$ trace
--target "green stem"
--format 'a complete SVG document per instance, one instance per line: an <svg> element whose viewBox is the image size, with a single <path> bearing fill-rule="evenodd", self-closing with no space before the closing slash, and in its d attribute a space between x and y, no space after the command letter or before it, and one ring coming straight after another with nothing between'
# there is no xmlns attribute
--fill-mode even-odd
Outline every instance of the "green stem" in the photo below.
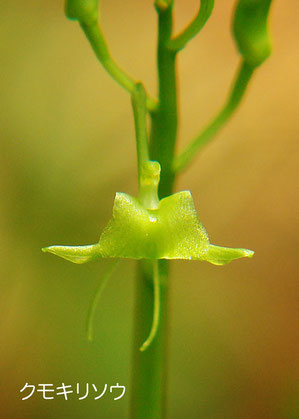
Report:
<svg viewBox="0 0 299 419"><path fill-rule="evenodd" d="M167 285L168 267L168 263L163 260L157 261L158 265L160 281L160 321L155 338L150 346L143 352L140 351L140 345L147 338L151 325L153 317L154 296L153 275L152 261L143 260L138 263L138 271L136 287L135 306L135 331L133 353L132 399L131 400L131 413L130 418L135 419L161 419L165 417L165 399L167 372L167 358L166 354L167 346L167 299L168 289Z"/></svg>
<svg viewBox="0 0 299 419"><path fill-rule="evenodd" d="M135 83L134 79L130 76L115 62L111 56L106 42L103 34L100 27L96 22L96 24L88 25L80 22L81 27L90 43L98 59L111 77L126 90L132 94L135 88ZM157 107L157 101L149 96L147 96L147 107L149 111L154 112Z"/></svg>
<svg viewBox="0 0 299 419"><path fill-rule="evenodd" d="M197 152L201 150L206 144L212 140L215 135L222 127L232 115L240 103L243 97L254 70L254 68L243 61L240 67L235 81L229 97L225 105L212 121L186 148L179 156L175 158L173 166L173 172L177 173L183 170L193 159Z"/></svg>
<svg viewBox="0 0 299 419"><path fill-rule="evenodd" d="M172 8L171 6L164 10L158 10L158 54L157 58L158 62L159 100L159 106L155 113L151 114L152 119L152 123L150 143L150 159L159 161L161 165L161 177L159 189L160 199L172 193L174 178L172 167L177 136L177 126L178 122L177 107L176 70L176 52L168 49L168 43L171 37L172 29Z"/></svg>
<svg viewBox="0 0 299 419"><path fill-rule="evenodd" d="M160 321L156 336L151 345L145 352L139 351L139 347L148 334L152 321L152 315L154 303L153 276L152 265L150 261L143 260L138 263L138 271L136 295L135 331L132 400L132 408L131 417L135 419L162 419L165 415L167 364L167 353L168 291L168 280L169 262L164 260L158 260L158 266L161 286L160 297ZM175 61L176 53L167 47L172 31L172 3L164 8L165 3L161 1L161 8L157 7L159 2L155 2L158 13L158 58L159 98L159 106L155 113L151 113L150 159L158 161L161 165L161 176L159 193L160 199L172 193L175 177L172 169L177 133L177 106Z"/></svg>

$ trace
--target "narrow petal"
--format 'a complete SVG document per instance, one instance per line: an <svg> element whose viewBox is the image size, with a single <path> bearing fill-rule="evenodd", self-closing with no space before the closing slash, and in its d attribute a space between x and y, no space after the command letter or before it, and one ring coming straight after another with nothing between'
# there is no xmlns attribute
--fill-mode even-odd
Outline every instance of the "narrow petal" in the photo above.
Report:
<svg viewBox="0 0 299 419"><path fill-rule="evenodd" d="M223 265L228 263L233 260L245 257L249 257L250 258L254 255L254 251L246 249L238 248L230 248L212 245L209 245L207 252L203 259L215 265Z"/></svg>
<svg viewBox="0 0 299 419"><path fill-rule="evenodd" d="M56 255L67 260L77 264L82 264L90 261L93 259L101 257L100 249L98 243L93 245L81 246L53 246L47 247L42 249L43 252L48 252Z"/></svg>

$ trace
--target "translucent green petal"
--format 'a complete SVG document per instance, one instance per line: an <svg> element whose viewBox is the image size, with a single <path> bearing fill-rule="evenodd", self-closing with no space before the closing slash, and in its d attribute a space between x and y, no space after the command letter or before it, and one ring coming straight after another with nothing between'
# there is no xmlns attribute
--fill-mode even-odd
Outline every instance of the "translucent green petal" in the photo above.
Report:
<svg viewBox="0 0 299 419"><path fill-rule="evenodd" d="M205 256L205 260L215 265L223 265L228 263L233 260L245 257L251 258L254 254L254 252L250 250L246 249L239 248L230 248L212 245L209 245L208 250Z"/></svg>
<svg viewBox="0 0 299 419"><path fill-rule="evenodd" d="M43 252L49 252L74 263L81 264L88 262L96 258L100 257L99 248L98 244L93 245L81 246L53 246L47 247L42 249Z"/></svg>
<svg viewBox="0 0 299 419"><path fill-rule="evenodd" d="M268 33L267 22L270 6L272 0L239 0L236 8L233 25L233 32L239 50L246 62L253 67L260 65L271 54L271 41Z"/></svg>
<svg viewBox="0 0 299 419"><path fill-rule="evenodd" d="M159 259L163 258L172 259L198 259L205 253L209 243L207 234L200 222L196 213L191 195L189 191L183 191L175 194L161 200L157 209L152 210L148 210L142 207L138 200L126 194L121 193L117 193L115 200L113 211L113 217L106 228L103 232L100 239L99 244L103 257L116 257L140 259L142 258Z"/></svg>
<svg viewBox="0 0 299 419"><path fill-rule="evenodd" d="M159 220L161 227L161 246L159 254L159 258L176 259L202 259L206 252L209 242L207 233L200 221L197 215L191 193L188 191L183 191L167 197L160 201L159 212Z"/></svg>
<svg viewBox="0 0 299 419"><path fill-rule="evenodd" d="M124 193L117 193L115 198L113 210L113 216L101 235L99 243L103 257L115 257L141 259L142 258L157 258L157 241L154 236L157 234L156 221L155 217L150 217L149 212L139 202L136 198Z"/></svg>

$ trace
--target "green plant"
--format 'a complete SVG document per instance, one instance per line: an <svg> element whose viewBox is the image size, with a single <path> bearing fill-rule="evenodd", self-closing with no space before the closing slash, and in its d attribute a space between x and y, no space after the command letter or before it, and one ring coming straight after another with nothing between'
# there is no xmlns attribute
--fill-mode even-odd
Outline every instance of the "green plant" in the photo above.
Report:
<svg viewBox="0 0 299 419"><path fill-rule="evenodd" d="M132 415L137 418L163 418L165 351L165 341L169 259L194 259L207 261L216 265L223 265L237 258L253 256L253 251L245 249L234 249L211 245L206 232L197 216L190 191L186 191L173 194L174 184L178 175L193 159L199 150L210 141L238 107L254 71L270 55L270 44L267 28L267 19L271 0L239 0L234 14L233 32L242 60L230 94L224 106L212 121L187 147L180 155L174 155L177 138L176 56L204 26L213 11L214 0L201 0L198 13L189 25L177 36L172 35L173 0L156 0L155 5L158 15L158 44L157 59L159 90L157 100L147 94L143 86L123 71L111 56L98 21L98 0L67 0L65 10L68 17L79 22L97 57L112 78L131 94L135 125L137 153L139 194L137 199L121 192L116 194L112 218L104 230L97 244L86 246L47 246L43 251L52 253L75 263L83 263L100 258L129 258L138 259L139 280L138 285L137 313L142 313L143 323L138 320L142 317L136 314L136 341L134 347L136 361L132 403ZM88 337L92 338L92 316L102 287L102 283L90 310ZM147 133L147 115L151 117L151 134ZM106 275L105 280L112 274L113 267Z"/></svg>

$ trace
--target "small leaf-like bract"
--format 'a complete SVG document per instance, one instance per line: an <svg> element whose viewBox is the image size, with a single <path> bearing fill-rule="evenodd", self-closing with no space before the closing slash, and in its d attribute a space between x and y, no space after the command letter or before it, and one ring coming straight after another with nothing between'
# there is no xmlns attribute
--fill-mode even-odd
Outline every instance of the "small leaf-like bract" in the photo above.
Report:
<svg viewBox="0 0 299 419"><path fill-rule="evenodd" d="M204 260L216 265L222 265L239 258L246 257L252 257L254 252L246 249L233 249L211 245L206 231L198 218L190 191L184 191L176 193L161 200L156 209L145 209L139 200L125 193L117 193L115 198L112 218L104 230L97 244L86 246L51 246L43 249L43 251L49 252L75 263L84 263L99 258L167 259Z"/></svg>
<svg viewBox="0 0 299 419"><path fill-rule="evenodd" d="M73 20L77 20L81 23L88 25L96 24L98 17L98 0L66 0L65 7L65 13L68 18Z"/></svg>
<svg viewBox="0 0 299 419"><path fill-rule="evenodd" d="M271 44L267 27L267 20L271 3L272 0L238 0L233 23L233 32L239 50L247 64L253 67L259 66L271 53Z"/></svg>

